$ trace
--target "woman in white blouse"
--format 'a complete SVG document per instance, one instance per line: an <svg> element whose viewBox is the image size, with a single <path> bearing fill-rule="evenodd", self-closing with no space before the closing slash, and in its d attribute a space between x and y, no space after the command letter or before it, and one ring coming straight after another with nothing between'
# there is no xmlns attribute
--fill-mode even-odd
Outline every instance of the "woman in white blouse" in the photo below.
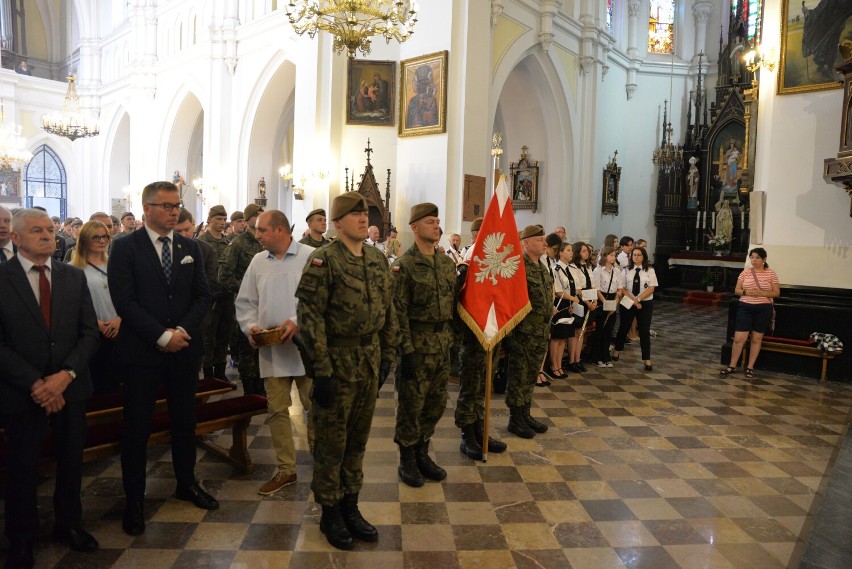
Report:
<svg viewBox="0 0 852 569"><path fill-rule="evenodd" d="M591 249L589 245L578 241L573 244L572 249L573 259L569 266L569 270L575 282L578 297L584 289L594 289L592 279L589 260L591 255ZM579 341L579 336L582 330L582 320L575 329L575 335L574 352L568 352L573 364L569 367L569 371L580 373L587 371L581 360L582 342ZM598 300L586 301L581 300L585 310L584 315L589 314L589 320L593 321L593 313L598 307Z"/></svg>
<svg viewBox="0 0 852 569"><path fill-rule="evenodd" d="M596 315L596 327L593 345L593 361L596 361L599 368L612 368L609 346L615 322L615 316L620 296L620 291L623 287L621 272L616 265L616 250L611 247L605 247L601 253L601 264L595 268L592 276L593 286L597 291L597 296L601 306Z"/></svg>
<svg viewBox="0 0 852 569"><path fill-rule="evenodd" d="M618 361L621 352L624 348L628 330L635 319L638 323L638 329L643 362L646 371L652 371L652 366L650 350L650 339L651 321L653 313L653 295L658 283L654 269L649 264L647 253L643 247L633 247L629 264L623 271L623 285L622 294L634 302L629 310L620 304L621 325L616 338L615 349L612 356L613 360Z"/></svg>
<svg viewBox="0 0 852 569"><path fill-rule="evenodd" d="M75 249L72 254L71 264L84 271L98 321L98 325L101 335L101 346L89 364L95 393L104 393L120 389L120 382L116 379L117 368L114 364L112 355L113 341L117 336L122 319L117 315L110 296L107 279L107 251L111 237L109 229L101 221L89 221L82 226Z"/></svg>
<svg viewBox="0 0 852 569"><path fill-rule="evenodd" d="M574 317L573 323L558 322L572 317L571 304L580 301L577 290L577 282L568 267L573 258L573 250L570 243L563 243L559 245L558 258L554 271L554 284L555 306L558 312L553 318L552 322L550 346L550 377L561 379L567 377L562 368L562 363L567 341L569 356L569 368L573 368L579 361L579 350L576 350L577 340L575 332L581 319Z"/></svg>

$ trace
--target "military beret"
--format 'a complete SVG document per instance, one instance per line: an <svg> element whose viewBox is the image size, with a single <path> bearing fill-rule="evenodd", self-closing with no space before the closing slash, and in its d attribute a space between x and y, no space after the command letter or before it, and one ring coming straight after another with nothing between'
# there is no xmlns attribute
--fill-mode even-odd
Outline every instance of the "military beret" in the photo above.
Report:
<svg viewBox="0 0 852 569"><path fill-rule="evenodd" d="M227 216L226 210L223 205L215 205L210 208L208 215L208 219L218 216Z"/></svg>
<svg viewBox="0 0 852 569"><path fill-rule="evenodd" d="M243 220L244 220L244 213L241 211L237 210L232 213L230 217L230 221Z"/></svg>
<svg viewBox="0 0 852 569"><path fill-rule="evenodd" d="M551 233L546 236L546 243L548 247L552 247L559 246L562 242L561 238L555 233Z"/></svg>
<svg viewBox="0 0 852 569"><path fill-rule="evenodd" d="M263 207L259 205L255 204L249 204L243 209L244 219L247 221L265 211Z"/></svg>
<svg viewBox="0 0 852 569"><path fill-rule="evenodd" d="M521 240L533 237L544 236L544 230L542 226L536 225L530 225L525 227L520 234L520 238Z"/></svg>
<svg viewBox="0 0 852 569"><path fill-rule="evenodd" d="M331 220L337 220L352 212L364 212L368 210L366 201L362 195L354 191L344 193L335 197L332 203L331 212Z"/></svg>
<svg viewBox="0 0 852 569"><path fill-rule="evenodd" d="M478 232L479 231L481 227L483 222L483 218L481 217L477 217L479 218L474 219L471 225L470 231L472 232L476 231Z"/></svg>
<svg viewBox="0 0 852 569"><path fill-rule="evenodd" d="M435 204L427 202L415 205L411 208L410 215L409 224L412 224L427 216L433 216L437 217L439 213L439 209Z"/></svg>
<svg viewBox="0 0 852 569"><path fill-rule="evenodd" d="M135 218L135 215L131 212L127 211L129 212L126 212L122 213L120 219L123 221L126 217L130 216Z"/></svg>
<svg viewBox="0 0 852 569"><path fill-rule="evenodd" d="M317 208L308 213L306 217L306 222L307 222L315 215L319 215L326 216L326 212L325 209L321 208Z"/></svg>

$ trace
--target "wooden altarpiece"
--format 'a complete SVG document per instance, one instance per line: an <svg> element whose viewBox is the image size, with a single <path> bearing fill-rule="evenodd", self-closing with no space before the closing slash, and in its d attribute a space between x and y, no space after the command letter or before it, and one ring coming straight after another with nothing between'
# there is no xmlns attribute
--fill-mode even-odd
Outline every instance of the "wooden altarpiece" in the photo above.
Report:
<svg viewBox="0 0 852 569"><path fill-rule="evenodd" d="M391 169L387 169L387 177L384 200L382 197L380 188L376 180L371 162L371 154L375 151L371 148L369 138L364 151L367 155L367 162L364 173L360 175L360 180L356 188L354 177L354 169L350 180L348 167L345 168L345 192L356 191L364 197L368 206L369 225L378 227L380 232L380 241L384 241L392 225L391 214L389 207L390 201L390 191Z"/></svg>

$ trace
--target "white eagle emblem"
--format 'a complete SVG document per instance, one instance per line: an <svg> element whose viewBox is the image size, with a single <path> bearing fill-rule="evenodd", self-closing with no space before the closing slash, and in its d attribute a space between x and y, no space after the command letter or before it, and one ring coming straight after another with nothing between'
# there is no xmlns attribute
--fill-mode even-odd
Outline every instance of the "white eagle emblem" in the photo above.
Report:
<svg viewBox="0 0 852 569"><path fill-rule="evenodd" d="M513 277L517 270L521 259L520 255L507 258L513 251L513 245L509 244L503 247L503 241L506 233L492 233L485 239L483 249L485 258L481 259L475 255L473 260L479 265L479 270L476 274L476 282L480 283L489 278L493 285L498 285L497 277L508 279Z"/></svg>

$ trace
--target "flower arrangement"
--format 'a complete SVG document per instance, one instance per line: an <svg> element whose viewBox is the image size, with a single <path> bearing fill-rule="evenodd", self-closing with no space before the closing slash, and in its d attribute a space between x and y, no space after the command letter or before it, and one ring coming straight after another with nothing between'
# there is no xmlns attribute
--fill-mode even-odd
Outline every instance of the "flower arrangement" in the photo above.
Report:
<svg viewBox="0 0 852 569"><path fill-rule="evenodd" d="M719 234L714 234L710 233L712 234L708 234L708 244L713 251L721 251L730 250L731 246L731 239L725 235Z"/></svg>

